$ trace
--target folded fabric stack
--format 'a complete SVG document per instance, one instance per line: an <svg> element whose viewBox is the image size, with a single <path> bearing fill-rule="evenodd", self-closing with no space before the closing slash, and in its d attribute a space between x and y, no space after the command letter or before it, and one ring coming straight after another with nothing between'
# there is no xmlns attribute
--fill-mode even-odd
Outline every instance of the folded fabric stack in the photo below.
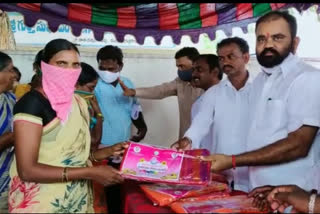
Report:
<svg viewBox="0 0 320 214"><path fill-rule="evenodd" d="M207 195L194 198L188 198L181 201L174 202L169 206L177 213L268 213L268 210L264 211L260 211L259 209L252 206L252 198L249 198L245 195L229 196L218 198L214 195Z"/></svg>
<svg viewBox="0 0 320 214"><path fill-rule="evenodd" d="M152 201L154 205L165 206L173 202L183 198L198 196L211 193L219 197L229 196L229 193L227 184L217 182L213 182L206 186L192 185L170 184L145 184L139 185L148 198Z"/></svg>

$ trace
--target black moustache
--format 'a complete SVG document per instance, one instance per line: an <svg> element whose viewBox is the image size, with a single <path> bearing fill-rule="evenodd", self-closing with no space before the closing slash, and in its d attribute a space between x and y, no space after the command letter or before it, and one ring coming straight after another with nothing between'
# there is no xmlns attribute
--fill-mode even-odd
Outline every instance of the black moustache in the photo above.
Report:
<svg viewBox="0 0 320 214"><path fill-rule="evenodd" d="M265 56L267 52L270 52L274 54L275 55L279 55L279 53L275 50L272 48L267 48L263 50L260 55L263 56Z"/></svg>

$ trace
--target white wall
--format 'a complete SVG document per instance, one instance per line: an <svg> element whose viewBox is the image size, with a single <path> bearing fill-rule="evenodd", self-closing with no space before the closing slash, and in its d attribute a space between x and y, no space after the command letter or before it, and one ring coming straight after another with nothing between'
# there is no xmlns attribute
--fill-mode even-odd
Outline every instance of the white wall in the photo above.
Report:
<svg viewBox="0 0 320 214"><path fill-rule="evenodd" d="M132 80L136 87L142 87L151 86L172 80L177 76L174 57L174 51L130 50L124 50L125 59L122 74ZM146 122L148 126L148 132L144 141L144 142L157 145L168 146L176 140L178 136L179 120L177 97L170 97L162 100L152 100L140 99L142 106ZM19 68L22 73L22 82L25 83L30 81L32 74L32 63L37 50L19 50L15 51L6 51L12 56L15 65ZM82 50L81 53L82 60L96 67L96 60L95 55L97 50ZM259 66L254 55L248 65L248 69L254 77L259 72ZM320 68L320 61L315 59L304 59L308 62Z"/></svg>

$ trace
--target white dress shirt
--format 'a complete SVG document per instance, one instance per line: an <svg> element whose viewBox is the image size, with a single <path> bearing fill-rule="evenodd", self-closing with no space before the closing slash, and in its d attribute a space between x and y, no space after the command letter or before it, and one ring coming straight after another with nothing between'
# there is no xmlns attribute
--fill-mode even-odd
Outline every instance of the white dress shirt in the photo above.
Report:
<svg viewBox="0 0 320 214"><path fill-rule="evenodd" d="M271 69L262 68L263 72L261 72L253 82L250 98L250 127L247 142L247 151L255 150L273 143L288 136L288 134L295 131L304 125L320 127L320 74L319 70L306 64L296 56L290 54L281 64ZM320 179L319 175L320 171L319 165L320 153L320 138L318 133L307 157L303 158L287 163L270 166L249 167L250 188L265 185L272 185L295 184L305 189L318 188Z"/></svg>
<svg viewBox="0 0 320 214"><path fill-rule="evenodd" d="M248 123L248 102L250 86L250 80L247 81L244 87L239 90L236 90L228 79L226 79L208 89L198 100L195 104L196 105L194 111L198 112L194 114L191 125L184 135L192 139L192 148L206 148L212 153L219 153L229 155L243 153L246 149L246 143ZM248 191L248 167L237 167L236 170L225 170L224 173L227 177L229 181L234 180L236 189L244 191Z"/></svg>

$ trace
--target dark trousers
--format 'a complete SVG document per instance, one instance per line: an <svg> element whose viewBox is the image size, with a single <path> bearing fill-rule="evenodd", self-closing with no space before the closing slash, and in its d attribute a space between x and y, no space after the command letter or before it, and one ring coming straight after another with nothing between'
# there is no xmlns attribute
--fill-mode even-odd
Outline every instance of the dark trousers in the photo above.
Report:
<svg viewBox="0 0 320 214"><path fill-rule="evenodd" d="M108 212L109 214L118 213L123 213L123 211L122 206L123 208L122 196L121 192L122 192L121 188L121 184L118 184L110 186L104 188L106 196L107 204L108 208ZM113 167L117 169L120 169L120 164L114 163L112 161L108 161L108 165Z"/></svg>

